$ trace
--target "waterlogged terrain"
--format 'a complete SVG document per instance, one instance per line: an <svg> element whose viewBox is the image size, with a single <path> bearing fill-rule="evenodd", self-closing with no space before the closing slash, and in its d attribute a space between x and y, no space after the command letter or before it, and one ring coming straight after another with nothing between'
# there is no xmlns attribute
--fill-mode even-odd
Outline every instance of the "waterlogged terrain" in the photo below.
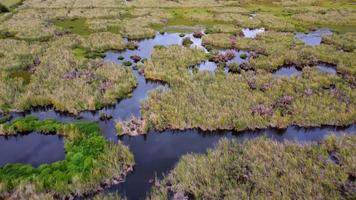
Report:
<svg viewBox="0 0 356 200"><path fill-rule="evenodd" d="M0 186L1 198L15 199L72 197L82 199L124 198L133 199L155 198L166 199L193 199L256 198L269 196L275 198L289 198L293 195L299 198L329 197L349 199L354 197L355 174L352 164L356 130L355 67L355 41L354 6L348 1L283 1L273 2L267 0L262 4L250 1L192 1L188 0L170 1L114 1L110 0L85 2L76 0L68 2L26 0L22 2L0 2L0 134ZM249 159L262 168L266 174L250 165ZM311 164L301 166L302 174L294 161ZM297 193L278 193L276 188ZM312 168L327 172L324 176ZM210 157L220 161L209 163ZM324 181L320 185L310 179ZM302 191L304 187L313 193ZM32 21L24 24L23 19ZM194 184L201 186L192 188Z"/></svg>

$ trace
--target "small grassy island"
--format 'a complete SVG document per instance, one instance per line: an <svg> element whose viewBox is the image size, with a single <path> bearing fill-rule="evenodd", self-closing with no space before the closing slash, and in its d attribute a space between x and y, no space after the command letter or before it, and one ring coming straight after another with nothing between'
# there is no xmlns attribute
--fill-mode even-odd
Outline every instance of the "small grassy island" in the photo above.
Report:
<svg viewBox="0 0 356 200"><path fill-rule="evenodd" d="M201 155L191 154L184 156L167 177L155 185L149 199L167 199L171 196L178 197L188 197L198 199L285 199L295 198L316 199L354 199L356 195L354 189L356 176L355 171L356 151L355 146L356 136L347 136L339 138L330 136L319 144L310 144L302 145L288 142L280 143L263 138L241 143L236 141L222 140L215 149L208 151L207 155Z"/></svg>
<svg viewBox="0 0 356 200"><path fill-rule="evenodd" d="M44 164L35 169L31 165L19 164L9 164L0 168L0 198L27 199L31 199L58 198L76 196L84 196L94 194L106 187L116 184L123 180L128 172L131 171L134 164L133 156L127 147L120 143L116 144L109 142L100 134L100 130L95 122L78 122L71 124L58 123L58 122L51 120L40 121L33 117L27 117L16 120L12 124L1 125L1 134L9 135L20 134L25 134L33 132L38 132L42 134L58 134L64 136L66 155L65 160L56 162L51 164Z"/></svg>

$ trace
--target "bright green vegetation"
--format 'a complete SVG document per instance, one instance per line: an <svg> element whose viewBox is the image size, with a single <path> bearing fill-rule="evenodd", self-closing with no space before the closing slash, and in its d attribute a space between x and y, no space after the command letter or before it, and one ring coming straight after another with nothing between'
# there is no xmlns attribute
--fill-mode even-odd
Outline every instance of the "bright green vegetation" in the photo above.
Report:
<svg viewBox="0 0 356 200"><path fill-rule="evenodd" d="M117 122L115 125L115 128L117 132L118 137L119 136L123 135L123 126L121 122Z"/></svg>
<svg viewBox="0 0 356 200"><path fill-rule="evenodd" d="M121 177L129 171L134 163L133 156L125 145L110 143L100 134L100 130L97 124L93 122L79 122L72 124L64 124L51 120L40 121L33 117L26 117L15 121L11 124L1 125L1 133L6 135L17 134L24 134L32 132L39 132L42 134L58 134L64 136L66 156L65 160L56 162L51 164L44 164L37 168L23 164L8 164L0 169L0 198L5 198L9 195L16 193L21 196L28 195L26 198L31 199L41 198L45 194L52 196L55 195L62 197L74 194L81 195L95 190L102 182L113 179L115 177Z"/></svg>
<svg viewBox="0 0 356 200"><path fill-rule="evenodd" d="M136 85L136 79L129 68L110 62L105 62L99 59L87 59L101 56L101 52L107 49L111 49L120 50L126 48L120 35L109 33L96 33L86 37L72 36L61 37L48 43L48 46L42 47L36 42L31 43L29 42L6 39L0 41L0 53L5 54L0 59L0 75L1 79L0 86L1 95L0 100L0 110L4 111L15 110L25 110L35 106L53 105L56 110L77 114L81 111L86 110L94 110L106 105L116 103L117 99L124 98L128 96Z"/></svg>
<svg viewBox="0 0 356 200"><path fill-rule="evenodd" d="M241 143L234 141L222 140L215 149L208 151L207 155L191 154L183 156L174 169L170 173L151 193L150 199L168 199L168 188L175 193L180 193L193 196L197 199L289 199L293 198L304 199L354 199L356 195L354 188L356 151L354 147L356 136L346 136L338 138L332 135L319 144L311 144L303 145L285 142L281 143L262 138Z"/></svg>
<svg viewBox="0 0 356 200"><path fill-rule="evenodd" d="M74 19L56 20L55 24L60 27L71 32L72 33L80 35L89 35L91 31L90 31L89 27L86 23L86 19L82 18L74 18Z"/></svg>
<svg viewBox="0 0 356 200"><path fill-rule="evenodd" d="M279 78L263 71L255 73L248 71L243 71L239 74L231 73L226 75L223 70L218 70L215 74L200 72L192 74L187 70L188 66L198 63L205 58L205 54L198 50L175 46L165 48L157 48L153 51L152 58L141 68L146 78L166 82L170 85L170 90L165 92L157 91L152 93L142 107L143 116L149 128L158 130L173 129L199 128L204 130L231 129L240 130L273 127L283 128L292 124L303 126L338 125L346 125L354 123L356 118L356 93L346 80L339 76L320 72L314 67L304 67L302 77L284 78Z"/></svg>

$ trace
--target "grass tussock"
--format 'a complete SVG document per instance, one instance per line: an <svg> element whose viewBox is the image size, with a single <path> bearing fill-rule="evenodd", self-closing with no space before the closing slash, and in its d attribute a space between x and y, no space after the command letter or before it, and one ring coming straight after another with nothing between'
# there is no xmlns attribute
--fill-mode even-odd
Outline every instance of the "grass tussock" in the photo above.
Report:
<svg viewBox="0 0 356 200"><path fill-rule="evenodd" d="M197 199L286 199L294 198L313 199L319 198L326 199L354 199L356 194L354 190L355 168L355 136L345 136L341 138L333 136L327 138L319 144L313 144L301 145L288 142L280 143L264 138L239 143L235 141L223 140L215 148L208 151L207 155L191 154L183 156L174 169L161 181L154 187L148 199L166 199L172 196L178 196L193 197Z"/></svg>
<svg viewBox="0 0 356 200"><path fill-rule="evenodd" d="M114 144L109 142L100 134L100 130L97 124L93 122L79 122L72 124L64 124L51 120L40 121L33 117L28 117L19 119L10 124L1 125L1 133L6 134L25 134L31 132L39 132L43 134L57 134L64 135L66 155L65 160L56 162L51 164L44 164L35 169L31 165L19 164L8 164L0 168L0 172L1 198L22 197L30 195L40 197L46 195L47 198L57 196L62 197L76 195L83 195L92 192L96 192L101 183L105 183L122 178L131 168L134 163L133 156L130 152L127 147L121 144Z"/></svg>

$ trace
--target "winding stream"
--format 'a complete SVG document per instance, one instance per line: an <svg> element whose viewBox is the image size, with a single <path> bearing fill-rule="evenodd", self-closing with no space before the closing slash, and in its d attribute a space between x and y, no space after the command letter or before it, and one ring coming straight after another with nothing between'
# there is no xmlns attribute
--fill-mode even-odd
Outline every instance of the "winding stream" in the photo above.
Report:
<svg viewBox="0 0 356 200"><path fill-rule="evenodd" d="M189 153L204 153L209 148L213 147L221 138L233 138L238 141L242 141L258 137L263 136L279 141L295 141L303 143L319 141L332 132L338 135L342 135L344 131L352 134L356 134L356 125L343 128L330 127L310 128L300 128L291 126L284 130L273 129L269 129L257 131L247 131L239 133L228 131L202 132L198 130L172 131L165 131L161 133L153 132L143 136L132 137L128 136L117 138L114 125L116 120L125 120L132 116L140 116L140 102L145 99L150 91L161 87L165 88L167 86L154 82L146 81L144 77L135 70L133 72L137 78L138 84L131 97L120 101L114 106L107 107L95 112L81 112L79 119L86 120L98 121L104 136L112 141L116 141L120 140L125 144L129 146L135 157L136 164L133 173L129 174L125 182L107 189L106 192L114 193L117 192L126 196L129 200L143 199L150 189L155 178L161 178L172 169L182 155ZM36 166L42 163L54 162L51 159L59 160L64 158L64 150L62 155L63 143L57 141L55 146L51 146L53 140L62 140L56 136L44 136L46 139L36 133L21 137L18 141L15 137L8 138L0 137L0 165L8 163L27 163ZM151 51L155 45L169 45L176 44L181 45L183 39L178 33L166 34L158 34L155 38L140 41L138 49L121 52L107 52L105 59L120 63L130 60L130 56L134 55L138 55L144 58L150 58ZM78 120L78 118L72 116L58 113L51 109L45 110L36 110L26 113L12 113L13 119L27 115L32 115L36 116L40 119L46 119L50 118L63 122L72 122ZM114 117L110 120L106 121L99 121L99 115L102 111ZM201 44L201 39L193 38L190 33L189 37L193 40L193 46L206 50ZM239 56L235 62L243 62ZM25 158L15 158L15 155L20 155ZM25 152L32 155L25 155L20 152ZM287 72L279 72L282 74L290 74ZM8 146L12 146L11 150L7 150ZM125 59L118 59L119 55ZM207 66L208 71L212 66ZM60 143L62 146L56 146Z"/></svg>

